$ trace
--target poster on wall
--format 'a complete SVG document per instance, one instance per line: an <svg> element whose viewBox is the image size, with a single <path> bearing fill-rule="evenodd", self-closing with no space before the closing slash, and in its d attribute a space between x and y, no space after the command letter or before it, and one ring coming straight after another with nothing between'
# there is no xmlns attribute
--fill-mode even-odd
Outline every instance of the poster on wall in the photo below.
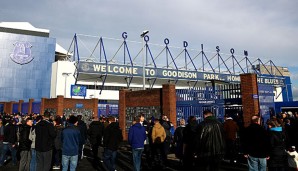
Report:
<svg viewBox="0 0 298 171"><path fill-rule="evenodd" d="M71 85L71 96L81 96L86 97L86 91L87 87L86 86L78 85Z"/></svg>

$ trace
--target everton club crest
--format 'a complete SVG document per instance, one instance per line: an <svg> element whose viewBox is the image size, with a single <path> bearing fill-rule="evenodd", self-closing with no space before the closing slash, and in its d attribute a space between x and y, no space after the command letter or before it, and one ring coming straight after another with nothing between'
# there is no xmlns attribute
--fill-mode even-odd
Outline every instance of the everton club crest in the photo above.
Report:
<svg viewBox="0 0 298 171"><path fill-rule="evenodd" d="M15 62L22 65L31 62L33 60L33 56L31 54L31 49L32 45L28 42L17 42L13 45L15 46L14 49L13 53L10 55L11 59Z"/></svg>

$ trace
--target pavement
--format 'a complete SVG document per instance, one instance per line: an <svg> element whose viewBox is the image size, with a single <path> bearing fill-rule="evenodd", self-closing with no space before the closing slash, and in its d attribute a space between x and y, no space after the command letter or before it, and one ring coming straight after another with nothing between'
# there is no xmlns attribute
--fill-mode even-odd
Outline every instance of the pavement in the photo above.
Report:
<svg viewBox="0 0 298 171"><path fill-rule="evenodd" d="M128 146L124 145L125 146L122 146L118 152L117 156L116 169L118 171L133 171L132 158L131 152ZM102 162L98 161L98 164L94 165L92 165L93 158L91 157L92 155L90 148L86 147L84 151L84 157L79 163L78 168L77 166L77 171L105 171L106 169ZM231 164L227 161L223 161L221 165L220 171L244 171L248 170L247 165L242 163ZM183 167L179 161L175 156L174 154L169 154L168 156L169 162L167 167L163 169L164 171L184 171ZM0 171L16 171L18 170L18 166L13 166L11 160L8 160L5 164L4 166L0 167ZM150 169L147 167L143 166L142 171L157 171L162 170L161 168L156 168ZM103 150L101 147L99 151L100 158Z"/></svg>

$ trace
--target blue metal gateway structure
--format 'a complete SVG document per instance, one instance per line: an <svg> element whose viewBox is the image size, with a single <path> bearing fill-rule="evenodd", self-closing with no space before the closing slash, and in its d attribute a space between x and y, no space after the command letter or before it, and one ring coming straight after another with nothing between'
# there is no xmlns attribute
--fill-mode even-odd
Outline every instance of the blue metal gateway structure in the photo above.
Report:
<svg viewBox="0 0 298 171"><path fill-rule="evenodd" d="M177 118L186 118L192 115L196 116L198 120L202 119L201 112L206 109L209 109L215 113L217 117L222 118L227 113L241 113L241 105L240 74L247 73L253 73L257 74L260 90L264 91L258 96L266 100L260 99L260 103L266 113L272 106L274 100L272 95L275 87L287 87L286 90L291 92L291 84L285 84L285 79L289 79L289 77L284 76L278 67L271 60L264 62L259 58L249 58L246 50L243 55L235 55L235 50L231 48L229 54L220 53L220 49L217 45L215 52L205 51L202 43L199 49L189 49L186 41L183 42L183 47L174 47L169 45L170 43L169 39L164 39L164 45L153 44L149 43L149 36L144 36L141 42L127 40L127 33L123 32L122 39L116 39L78 34L74 35L73 39L68 51L74 55L68 59L75 62L76 70L74 76L76 80L76 84L80 84L85 81L101 83L99 87L102 92L106 82L115 83L126 83L127 87L133 89L141 86L141 80L145 75L147 88L159 87L165 83L172 83L176 84L177 106ZM89 42L87 39L93 39Z"/></svg>

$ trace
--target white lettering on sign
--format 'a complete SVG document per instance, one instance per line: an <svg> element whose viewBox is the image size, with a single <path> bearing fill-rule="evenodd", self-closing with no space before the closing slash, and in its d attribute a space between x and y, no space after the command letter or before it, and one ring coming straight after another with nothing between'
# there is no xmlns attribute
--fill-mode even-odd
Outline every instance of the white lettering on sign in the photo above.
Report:
<svg viewBox="0 0 298 171"><path fill-rule="evenodd" d="M146 75L155 76L155 70L153 69L145 69L146 73Z"/></svg>
<svg viewBox="0 0 298 171"><path fill-rule="evenodd" d="M122 66L110 66L106 67L106 65L95 65L94 63L93 68L95 72L106 72L113 73L130 74L137 74L137 68Z"/></svg>
<svg viewBox="0 0 298 171"><path fill-rule="evenodd" d="M279 80L277 79L263 79L265 80L265 84L278 84L279 82Z"/></svg>
<svg viewBox="0 0 298 171"><path fill-rule="evenodd" d="M228 76L227 79L227 81L235 81L240 82L240 76Z"/></svg>
<svg viewBox="0 0 298 171"><path fill-rule="evenodd" d="M220 80L219 77L219 75L217 74L203 74L203 78L209 80Z"/></svg>
<svg viewBox="0 0 298 171"><path fill-rule="evenodd" d="M177 71L173 71L163 70L162 73L163 76L166 77L171 77L186 78L197 78L197 73L191 72L182 72L178 71L177 73Z"/></svg>
<svg viewBox="0 0 298 171"><path fill-rule="evenodd" d="M257 82L260 83L264 83L264 82L263 78L257 78Z"/></svg>

